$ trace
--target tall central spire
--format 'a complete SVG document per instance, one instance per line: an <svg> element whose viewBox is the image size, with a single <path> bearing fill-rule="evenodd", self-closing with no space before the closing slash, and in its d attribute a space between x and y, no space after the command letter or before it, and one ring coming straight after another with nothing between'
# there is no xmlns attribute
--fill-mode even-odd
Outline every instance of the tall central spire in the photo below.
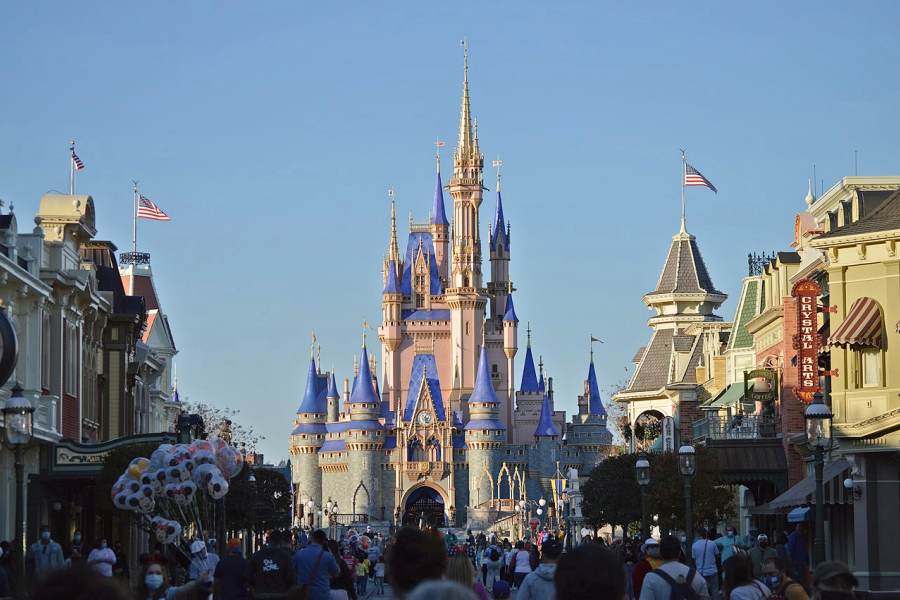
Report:
<svg viewBox="0 0 900 600"><path fill-rule="evenodd" d="M398 269L400 266L400 256L397 231L396 216L394 193L393 188L390 188L388 193L391 201L391 234L389 248L389 260L394 262Z"/></svg>
<svg viewBox="0 0 900 600"><path fill-rule="evenodd" d="M461 158L470 154L473 140L472 123L468 77L468 46L466 41L463 41L464 57L464 76L458 137L457 158Z"/></svg>

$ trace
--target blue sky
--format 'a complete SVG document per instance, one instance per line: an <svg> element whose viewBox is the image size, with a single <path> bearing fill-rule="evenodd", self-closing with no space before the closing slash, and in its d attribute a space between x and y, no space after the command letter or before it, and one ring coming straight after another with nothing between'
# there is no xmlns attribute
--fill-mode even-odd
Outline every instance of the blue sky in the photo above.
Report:
<svg viewBox="0 0 900 600"><path fill-rule="evenodd" d="M535 348L555 380L558 406L572 411L587 370L589 332L604 339L595 356L604 392L625 377L630 358L649 336L641 295L653 287L678 220L680 147L687 147L689 160L718 186L720 193L688 189L688 229L696 235L715 284L733 296L720 313L730 320L748 252L787 248L814 163L826 187L851 172L855 148L863 176L899 173L900 47L895 43L900 4L892 2L622 3L555 3L93 2L2 2L0 14L0 198L13 203L25 230L43 192L67 188L67 141L73 137L88 168L78 178L78 190L95 196L100 239L111 239L124 249L130 244L131 178L174 219L170 224L141 223L138 246L151 252L157 284L177 338L180 387L189 398L242 409L244 420L268 438L261 447L271 460L287 456L287 434L304 385L310 330L319 334L324 362L346 377L360 342L361 322L380 319L380 261L388 239L388 186L397 188L398 214L426 218L433 188L433 139L454 140L460 93L462 36L470 41L472 103L486 160L503 157L505 211L513 227L512 270L519 317L533 322ZM495 203L490 193L481 217L486 221Z"/></svg>

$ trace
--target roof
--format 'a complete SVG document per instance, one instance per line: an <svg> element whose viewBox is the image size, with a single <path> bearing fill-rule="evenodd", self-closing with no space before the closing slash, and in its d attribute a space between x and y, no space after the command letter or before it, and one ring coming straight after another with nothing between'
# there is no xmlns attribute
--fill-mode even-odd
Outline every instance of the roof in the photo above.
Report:
<svg viewBox="0 0 900 600"><path fill-rule="evenodd" d="M420 310L404 309L401 315L403 320L412 321L449 321L451 318L451 311L448 309L433 309L429 310L419 309Z"/></svg>
<svg viewBox="0 0 900 600"><path fill-rule="evenodd" d="M338 398L340 397L338 393L335 378L333 371L330 375L326 394L326 398Z"/></svg>
<svg viewBox="0 0 900 600"><path fill-rule="evenodd" d="M785 252L776 252L777 259L783 264L798 264L802 262L802 259L799 253L793 251L789 251Z"/></svg>
<svg viewBox="0 0 900 600"><path fill-rule="evenodd" d="M526 353L521 382L520 391L524 393L538 393L540 392L531 346L527 346Z"/></svg>
<svg viewBox="0 0 900 600"><path fill-rule="evenodd" d="M412 270L414 266L420 243L423 251L428 258L430 275L430 294L439 295L443 293L438 266L436 261L432 235L428 232L410 232L407 246L406 259L404 264L401 285L401 292L408 296L412 296Z"/></svg>
<svg viewBox="0 0 900 600"><path fill-rule="evenodd" d="M607 413L603 405L599 390L598 382L593 361L592 359L589 366L588 379L589 409L589 415L606 416Z"/></svg>
<svg viewBox="0 0 900 600"><path fill-rule="evenodd" d="M396 265L394 260L390 260L388 263L388 269L386 281L383 291L384 294L393 293L400 293L400 288L397 275Z"/></svg>
<svg viewBox="0 0 900 600"><path fill-rule="evenodd" d="M539 420L534 435L536 437L558 437L560 434L552 419L552 411L550 407L549 399L548 395L544 395Z"/></svg>
<svg viewBox="0 0 900 600"><path fill-rule="evenodd" d="M713 409L726 408L734 405L741 401L744 393L744 388L743 383L732 383L722 390L709 402L702 407L705 409Z"/></svg>
<svg viewBox="0 0 900 600"><path fill-rule="evenodd" d="M853 235L900 229L900 191L896 191L889 199L882 202L875 210L852 223L843 226L819 236L815 239L827 239Z"/></svg>
<svg viewBox="0 0 900 600"><path fill-rule="evenodd" d="M638 350L633 357L631 362L635 364L638 364L641 360L646 349L646 346L641 346Z"/></svg>
<svg viewBox="0 0 900 600"><path fill-rule="evenodd" d="M126 291L131 289L133 278L133 289L132 294L138 296L142 296L147 310L152 310L160 308L158 299L152 279L152 277L145 275L136 275L130 274L128 275L122 275L122 280L123 286Z"/></svg>
<svg viewBox="0 0 900 600"><path fill-rule="evenodd" d="M463 435L454 435L452 438L452 447L455 449L464 449L467 447L466 444L465 439Z"/></svg>
<svg viewBox="0 0 900 600"><path fill-rule="evenodd" d="M703 352L703 346L701 337L697 335L693 351L685 367L683 374L675 373L672 379L673 382L688 383L703 383L696 381L696 368L702 364Z"/></svg>
<svg viewBox="0 0 900 600"><path fill-rule="evenodd" d="M694 236L685 232L680 232L673 237L667 258L660 275L656 288L650 295L663 294L722 294L713 284L706 268Z"/></svg>
<svg viewBox="0 0 900 600"><path fill-rule="evenodd" d="M446 420L446 413L443 403L436 361L433 354L420 354L415 356L412 364L406 405L403 416L404 421L412 420L414 411L421 394L423 384L427 385L438 420L442 421Z"/></svg>
<svg viewBox="0 0 900 600"><path fill-rule="evenodd" d="M396 449L397 445L396 435L386 435L383 445L383 449L387 450L392 449Z"/></svg>
<svg viewBox="0 0 900 600"><path fill-rule="evenodd" d="M864 346L882 348L883 337L882 333L884 326L881 308L877 301L868 297L860 297L853 302L844 319L831 335L828 340L828 345L845 347L850 346Z"/></svg>
<svg viewBox="0 0 900 600"><path fill-rule="evenodd" d="M310 413L325 414L327 405L326 400L326 394L327 386L322 384L328 381L318 374L314 359L310 359L308 371L305 391L299 407L296 413Z"/></svg>
<svg viewBox="0 0 900 600"><path fill-rule="evenodd" d="M324 423L299 423L292 432L292 434L324 434L327 430Z"/></svg>
<svg viewBox="0 0 900 600"><path fill-rule="evenodd" d="M672 342L673 347L676 352L690 352L693 347L694 341L695 341L694 336L688 335L674 335Z"/></svg>
<svg viewBox="0 0 900 600"><path fill-rule="evenodd" d="M506 235L504 214L502 204L501 192L498 189L497 194L497 203L495 217L493 225L493 231L491 240L494 248L496 249L501 242L504 248L509 249L509 240Z"/></svg>
<svg viewBox="0 0 900 600"><path fill-rule="evenodd" d="M503 321L512 322L518 322L519 320L515 312L512 294L510 292L507 296L505 311L503 317Z"/></svg>
<svg viewBox="0 0 900 600"><path fill-rule="evenodd" d="M638 365L627 392L653 391L664 387L668 382L668 377L673 333L673 329L658 329L654 333L640 363Z"/></svg>
<svg viewBox="0 0 900 600"><path fill-rule="evenodd" d="M496 404L498 401L493 385L488 363L486 346L482 345L474 388L472 393L468 400L470 404L475 403L487 403Z"/></svg>
<svg viewBox="0 0 900 600"><path fill-rule="evenodd" d="M438 170L436 174L434 198L431 214L431 224L438 225L447 225L448 222L444 208L444 204L442 190L443 186L442 185L440 171Z"/></svg>
<svg viewBox="0 0 900 600"><path fill-rule="evenodd" d="M319 451L320 453L329 452L342 452L346 451L346 440L325 440Z"/></svg>
<svg viewBox="0 0 900 600"><path fill-rule="evenodd" d="M361 403L374 404L378 402L369 363L367 349L363 347L360 359L360 370L357 378L357 382L351 394L350 399L350 404L357 404Z"/></svg>
<svg viewBox="0 0 900 600"><path fill-rule="evenodd" d="M465 430L476 430L480 429L497 430L505 430L506 428L502 422L497 419L479 419L477 420L470 420L465 426Z"/></svg>
<svg viewBox="0 0 900 600"><path fill-rule="evenodd" d="M766 507L772 509L793 507L803 504L807 504L815 502L813 498L815 490L815 475L810 475L793 486L785 492L769 502ZM852 468L852 464L844 458L824 464L823 480L827 482L841 474L844 471Z"/></svg>
<svg viewBox="0 0 900 600"><path fill-rule="evenodd" d="M753 336L747 331L747 323L758 315L760 280L748 277L745 281L734 321L734 327L729 338L729 349L744 349L753 348Z"/></svg>

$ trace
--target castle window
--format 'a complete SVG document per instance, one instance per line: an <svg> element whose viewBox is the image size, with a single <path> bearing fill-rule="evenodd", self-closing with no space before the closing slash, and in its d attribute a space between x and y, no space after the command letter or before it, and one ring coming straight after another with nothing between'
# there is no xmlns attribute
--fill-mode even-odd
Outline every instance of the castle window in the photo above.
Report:
<svg viewBox="0 0 900 600"><path fill-rule="evenodd" d="M498 365L496 364L492 364L492 372L495 376L498 372Z"/></svg>

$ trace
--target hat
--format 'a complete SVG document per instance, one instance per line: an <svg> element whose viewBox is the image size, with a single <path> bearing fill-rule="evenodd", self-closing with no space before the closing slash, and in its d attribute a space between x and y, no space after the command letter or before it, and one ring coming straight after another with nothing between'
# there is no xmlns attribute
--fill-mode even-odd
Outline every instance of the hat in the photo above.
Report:
<svg viewBox="0 0 900 600"><path fill-rule="evenodd" d="M241 547L241 540L238 538L232 538L227 541L227 548L230 549L236 549Z"/></svg>
<svg viewBox="0 0 900 600"><path fill-rule="evenodd" d="M847 565L838 561L824 561L815 568L813 575L813 585L818 588L830 589L832 588L845 589L858 586L858 580L850 571Z"/></svg>
<svg viewBox="0 0 900 600"><path fill-rule="evenodd" d="M761 542L762 541L768 541L768 536L765 534L759 534L757 537L757 541Z"/></svg>
<svg viewBox="0 0 900 600"><path fill-rule="evenodd" d="M494 583L492 590L492 594L495 599L504 599L510 597L510 587L508 583L500 579L496 579Z"/></svg>
<svg viewBox="0 0 900 600"><path fill-rule="evenodd" d="M659 545L659 542L655 539L651 537L651 538L646 539L643 546Z"/></svg>
<svg viewBox="0 0 900 600"><path fill-rule="evenodd" d="M196 540L190 544L190 551L192 554L200 552L206 548L205 543L201 540Z"/></svg>

